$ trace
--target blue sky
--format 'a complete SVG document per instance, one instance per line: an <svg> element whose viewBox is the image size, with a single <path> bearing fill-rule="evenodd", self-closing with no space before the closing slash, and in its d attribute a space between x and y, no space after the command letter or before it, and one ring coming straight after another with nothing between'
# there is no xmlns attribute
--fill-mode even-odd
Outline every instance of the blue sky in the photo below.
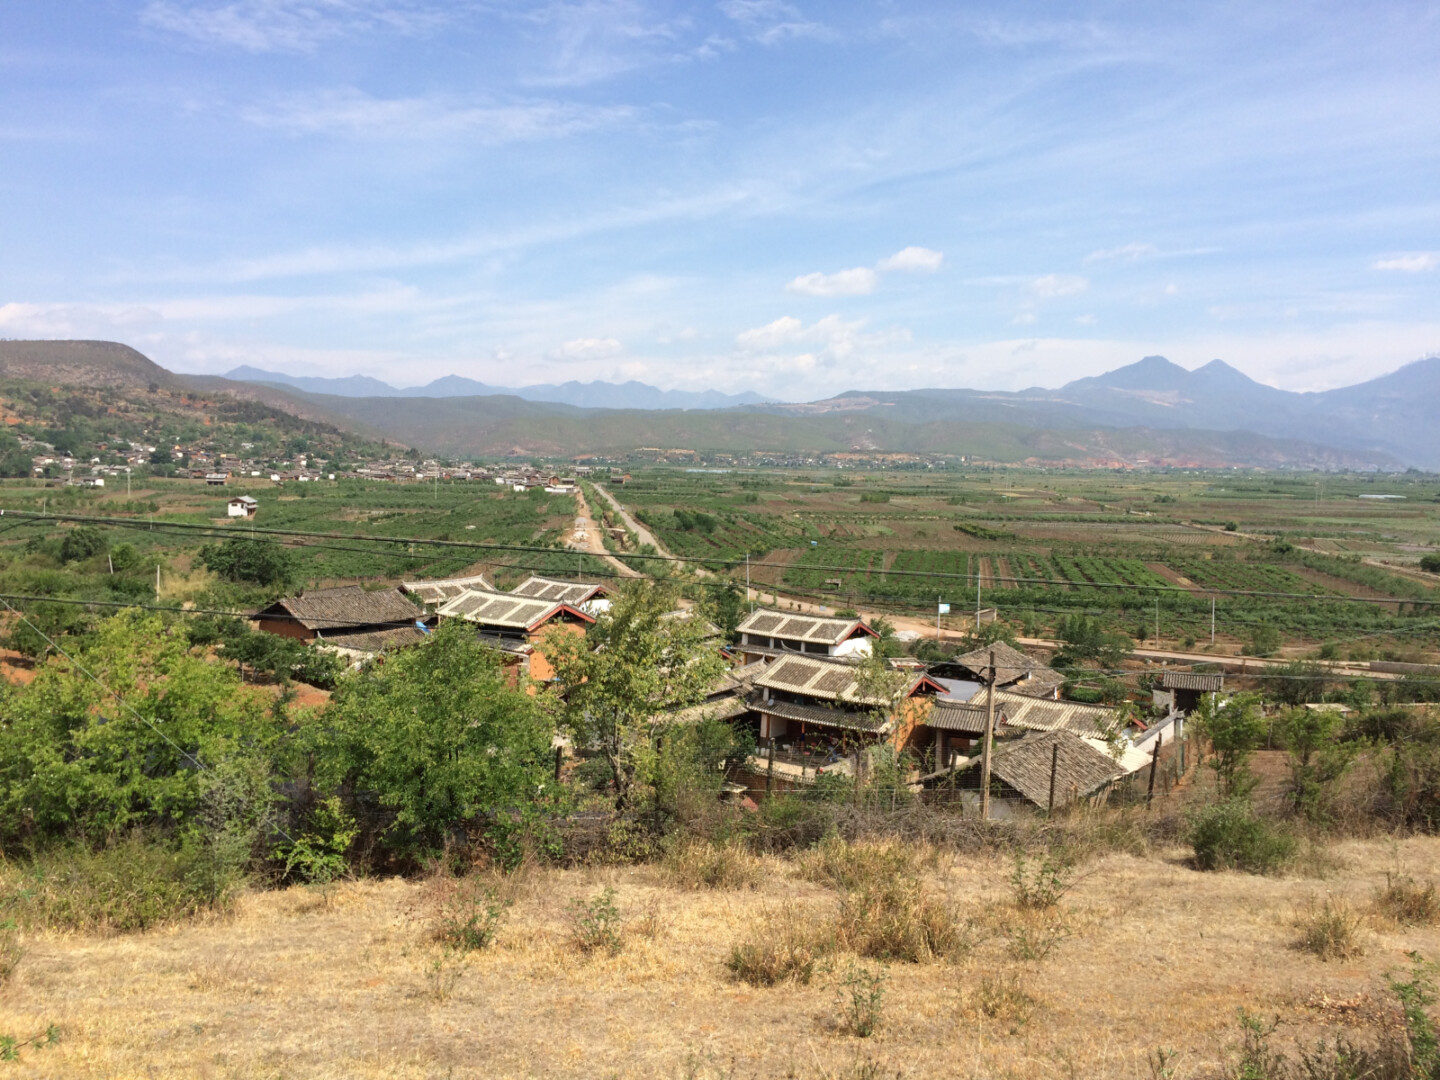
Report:
<svg viewBox="0 0 1440 1080"><path fill-rule="evenodd" d="M222 372L242 362L299 374L371 374L405 386L453 372L494 383L636 378L665 387L747 389L800 400L850 388L1053 386L1158 352L1192 369L1217 356L1278 387L1316 390L1363 380L1440 349L1440 7L1434 3L1102 4L602 0L542 3L453 0L13 0L0 7L0 337L103 337L129 342L174 370Z"/></svg>

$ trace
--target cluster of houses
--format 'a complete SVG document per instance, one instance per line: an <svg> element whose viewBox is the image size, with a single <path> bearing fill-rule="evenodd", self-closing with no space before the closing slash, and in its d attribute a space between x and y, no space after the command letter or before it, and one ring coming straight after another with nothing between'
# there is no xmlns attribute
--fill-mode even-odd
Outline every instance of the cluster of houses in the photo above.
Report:
<svg viewBox="0 0 1440 1080"><path fill-rule="evenodd" d="M705 701L669 718L682 723L709 718L748 728L759 750L732 782L731 791L749 796L813 786L827 774L862 775L885 748L924 764L907 779L915 789L944 787L964 798L977 798L986 731L992 732L991 787L999 814L1023 804L1049 809L1103 796L1107 790L1142 770L1153 770L1162 748L1176 745L1187 714L1203 696L1223 690L1222 674L1163 673L1147 720L1129 711L1061 699L1064 675L1001 641L929 667L907 658L867 665L879 635L860 618L826 618L759 608L739 623L734 642L716 641L730 663ZM313 590L278 601L254 615L261 629L315 643L358 662L421 642L440 620L463 619L532 687L555 678L540 642L553 629L582 634L609 605L604 585L532 576L508 592L497 588L483 575L407 582L391 589L368 590L358 586Z"/></svg>

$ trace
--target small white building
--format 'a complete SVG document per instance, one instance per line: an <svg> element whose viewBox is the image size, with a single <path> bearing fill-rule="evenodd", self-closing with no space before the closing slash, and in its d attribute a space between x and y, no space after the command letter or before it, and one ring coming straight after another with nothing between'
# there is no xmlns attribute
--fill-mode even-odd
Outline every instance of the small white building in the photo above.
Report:
<svg viewBox="0 0 1440 1080"><path fill-rule="evenodd" d="M244 495L229 500L227 511L229 517L236 518L247 518L255 516L258 509L258 501L250 496Z"/></svg>

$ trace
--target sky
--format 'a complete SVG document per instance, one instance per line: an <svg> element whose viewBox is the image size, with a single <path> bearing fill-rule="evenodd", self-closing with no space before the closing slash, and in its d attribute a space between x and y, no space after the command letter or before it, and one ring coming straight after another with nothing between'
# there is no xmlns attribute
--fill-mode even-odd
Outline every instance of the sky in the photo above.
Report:
<svg viewBox="0 0 1440 1080"><path fill-rule="evenodd" d="M1440 351L1440 3L1041 3L592 0L9 0L0 7L0 336L123 340L174 371L222 373L242 363L298 375L371 375L403 387L453 373L499 385L601 379L809 400L848 389L1056 386L1158 353L1190 369L1219 357L1272 386L1309 391L1360 382Z"/></svg>

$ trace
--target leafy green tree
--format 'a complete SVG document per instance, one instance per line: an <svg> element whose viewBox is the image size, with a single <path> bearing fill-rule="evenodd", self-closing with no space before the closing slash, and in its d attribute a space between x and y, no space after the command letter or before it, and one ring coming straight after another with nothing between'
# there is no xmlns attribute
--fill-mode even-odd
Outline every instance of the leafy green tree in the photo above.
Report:
<svg viewBox="0 0 1440 1080"><path fill-rule="evenodd" d="M1208 763L1215 773L1221 794L1226 798L1240 797L1252 790L1257 781L1249 771L1248 764L1254 752L1264 740L1267 732L1265 721L1260 713L1258 699L1252 694L1239 694L1218 702L1211 696L1205 696L1190 717L1191 726L1211 745L1212 757Z"/></svg>
<svg viewBox="0 0 1440 1080"><path fill-rule="evenodd" d="M82 525L67 531L62 538L59 549L59 557L61 562L66 564L84 560L105 552L109 545L108 537L103 531L95 527Z"/></svg>
<svg viewBox="0 0 1440 1080"><path fill-rule="evenodd" d="M480 817L524 807L550 787L552 723L540 699L512 683L497 651L479 644L470 625L456 619L440 627L424 643L386 657L342 681L326 713L326 727L315 748L324 790L351 790L361 802L372 800L394 815L387 839L410 856L437 851L452 828Z"/></svg>
<svg viewBox="0 0 1440 1080"><path fill-rule="evenodd" d="M254 584L282 590L288 588L297 578L295 563L290 553L277 542L247 538L235 538L216 545L205 545L200 550L199 557L203 565L227 580Z"/></svg>
<svg viewBox="0 0 1440 1080"><path fill-rule="evenodd" d="M633 806L636 784L653 782L657 739L669 724L669 714L702 702L726 666L701 619L669 617L677 600L672 589L646 581L626 585L584 637L557 627L547 635L541 649L553 667L564 696L562 720L580 745L597 748L610 765L617 807Z"/></svg>
<svg viewBox="0 0 1440 1080"><path fill-rule="evenodd" d="M1278 629L1267 623L1262 623L1253 629L1246 643L1247 650L1250 655L1263 657L1271 655L1280 649L1283 639Z"/></svg>
<svg viewBox="0 0 1440 1080"><path fill-rule="evenodd" d="M1065 617L1059 624L1057 635L1063 643L1053 662L1058 666L1069 666L1079 662L1096 661L1104 668L1115 668L1133 650L1133 641L1123 634L1108 632L1092 617L1077 614Z"/></svg>
<svg viewBox="0 0 1440 1080"><path fill-rule="evenodd" d="M0 841L28 834L48 839L74 833L91 840L138 826L176 832L203 818L208 790L215 775L235 761L270 760L285 732L285 720L269 707L268 696L243 688L234 669L190 653L188 639L178 628L166 627L161 619L127 611L104 621L74 654L78 664L53 658L40 668L30 686L6 689L0 725ZM263 800L250 800L243 812L253 817L263 811Z"/></svg>
<svg viewBox="0 0 1440 1080"><path fill-rule="evenodd" d="M1325 669L1313 661L1298 660L1285 664L1268 666L1261 678L1260 684L1267 698L1278 703L1293 706L1318 701L1322 698L1328 682Z"/></svg>
<svg viewBox="0 0 1440 1080"><path fill-rule="evenodd" d="M742 590L733 583L728 583L723 586L708 590L702 608L705 613L723 632L727 641L735 641L736 629L747 613L747 602Z"/></svg>
<svg viewBox="0 0 1440 1080"><path fill-rule="evenodd" d="M39 602L28 606L24 611L25 618L15 620L5 640L7 646L25 656L38 660L50 655L57 645L68 650L69 646L61 639L82 634L90 629L91 620L84 608L75 605Z"/></svg>
<svg viewBox="0 0 1440 1080"><path fill-rule="evenodd" d="M1440 553L1430 553L1423 556L1420 561L1420 568L1426 572L1440 574Z"/></svg>
<svg viewBox="0 0 1440 1080"><path fill-rule="evenodd" d="M1275 725L1276 737L1291 756L1292 796L1296 810L1313 820L1327 816L1325 797L1327 786L1342 775L1352 759L1352 745L1338 741L1345 723L1340 711L1292 708L1280 716Z"/></svg>

